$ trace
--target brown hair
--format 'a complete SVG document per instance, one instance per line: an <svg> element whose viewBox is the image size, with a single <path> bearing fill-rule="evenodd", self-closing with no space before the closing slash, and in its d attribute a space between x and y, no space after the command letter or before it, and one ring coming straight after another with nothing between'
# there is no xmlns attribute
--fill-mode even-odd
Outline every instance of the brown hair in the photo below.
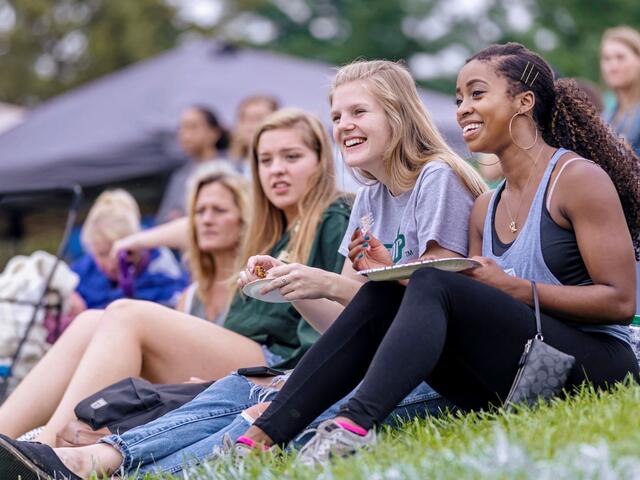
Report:
<svg viewBox="0 0 640 480"><path fill-rule="evenodd" d="M508 93L513 96L525 91L532 91L536 99L533 111L533 118L541 132L543 138L550 146L568 148L588 159L595 161L611 178L617 190L631 234L637 259L640 255L640 224L638 220L640 213L640 160L626 143L617 137L603 122L584 92L579 88L574 80L568 79L555 80L551 68L543 58L518 43L509 43L489 46L468 59L467 63L473 60L492 63L496 73L506 79L509 84ZM525 83L521 78L528 61L538 74L535 82Z"/></svg>

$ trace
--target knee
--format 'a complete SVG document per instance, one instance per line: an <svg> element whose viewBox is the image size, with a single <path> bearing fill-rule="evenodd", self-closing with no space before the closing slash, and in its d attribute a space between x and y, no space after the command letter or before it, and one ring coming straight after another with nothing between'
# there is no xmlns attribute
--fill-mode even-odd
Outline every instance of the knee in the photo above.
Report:
<svg viewBox="0 0 640 480"><path fill-rule="evenodd" d="M429 287L429 289L440 286L445 287L449 285L455 278L458 274L451 272L440 270L436 268L430 268L422 268L414 272L410 278L409 286L413 286L414 288Z"/></svg>
<svg viewBox="0 0 640 480"><path fill-rule="evenodd" d="M107 306L102 317L102 320L98 326L99 331L118 329L124 328L130 331L139 323L139 319L142 318L141 306L139 304L144 302L128 299L119 299Z"/></svg>
<svg viewBox="0 0 640 480"><path fill-rule="evenodd" d="M63 336L68 337L76 337L80 335L84 336L88 332L95 332L99 325L104 311L100 310L85 310L85 311L77 315L63 333Z"/></svg>
<svg viewBox="0 0 640 480"><path fill-rule="evenodd" d="M369 280L363 285L358 292L358 297L362 299L363 298L370 300L378 300L386 298L388 299L390 294L392 294L397 291L401 291L403 288L399 283L387 281L373 281Z"/></svg>
<svg viewBox="0 0 640 480"><path fill-rule="evenodd" d="M131 311L136 309L138 301L130 299L119 299L114 301L107 306L105 310L105 314L112 316L117 316L126 314Z"/></svg>

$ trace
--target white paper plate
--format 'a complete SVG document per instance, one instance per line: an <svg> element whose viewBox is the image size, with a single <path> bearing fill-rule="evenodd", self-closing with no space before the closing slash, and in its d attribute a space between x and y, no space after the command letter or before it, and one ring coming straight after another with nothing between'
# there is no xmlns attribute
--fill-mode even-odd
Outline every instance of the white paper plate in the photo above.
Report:
<svg viewBox="0 0 640 480"><path fill-rule="evenodd" d="M260 291L267 284L273 280L273 278L265 278L263 279L259 279L247 284L243 288L243 293L250 297L266 302L273 303L289 303L289 301L284 298L278 289L271 291L265 295L261 295Z"/></svg>
<svg viewBox="0 0 640 480"><path fill-rule="evenodd" d="M377 281L399 280L409 278L413 272L421 268L430 267L453 272L457 272L480 266L480 262L466 258L442 258L444 259L425 260L386 267L377 268L360 271L357 273L367 276L370 280Z"/></svg>

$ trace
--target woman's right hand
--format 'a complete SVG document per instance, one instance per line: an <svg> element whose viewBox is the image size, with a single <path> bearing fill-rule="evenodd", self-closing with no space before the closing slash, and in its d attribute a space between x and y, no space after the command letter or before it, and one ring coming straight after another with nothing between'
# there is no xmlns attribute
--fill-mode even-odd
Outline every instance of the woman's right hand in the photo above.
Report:
<svg viewBox="0 0 640 480"><path fill-rule="evenodd" d="M260 278L255 273L256 266L260 265L266 273L272 268L285 265L283 262L268 255L257 255L249 258L245 270L240 272L237 284L240 289L244 287L247 284Z"/></svg>
<svg viewBox="0 0 640 480"><path fill-rule="evenodd" d="M390 253L386 247L374 236L370 233L363 234L359 226L354 232L351 239L352 240L348 247L349 251L348 256L352 263L354 270L358 271L367 269L384 267L393 265L393 261Z"/></svg>

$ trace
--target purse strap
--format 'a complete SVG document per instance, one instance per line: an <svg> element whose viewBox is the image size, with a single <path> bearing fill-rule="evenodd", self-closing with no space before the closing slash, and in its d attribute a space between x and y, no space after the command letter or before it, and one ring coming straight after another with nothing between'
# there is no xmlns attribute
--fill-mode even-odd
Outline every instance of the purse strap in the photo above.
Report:
<svg viewBox="0 0 640 480"><path fill-rule="evenodd" d="M539 304L538 293L536 283L535 281L531 280L532 293L534 305L534 310L536 322L536 333L535 338L543 342L543 337L541 329L541 324Z"/></svg>

